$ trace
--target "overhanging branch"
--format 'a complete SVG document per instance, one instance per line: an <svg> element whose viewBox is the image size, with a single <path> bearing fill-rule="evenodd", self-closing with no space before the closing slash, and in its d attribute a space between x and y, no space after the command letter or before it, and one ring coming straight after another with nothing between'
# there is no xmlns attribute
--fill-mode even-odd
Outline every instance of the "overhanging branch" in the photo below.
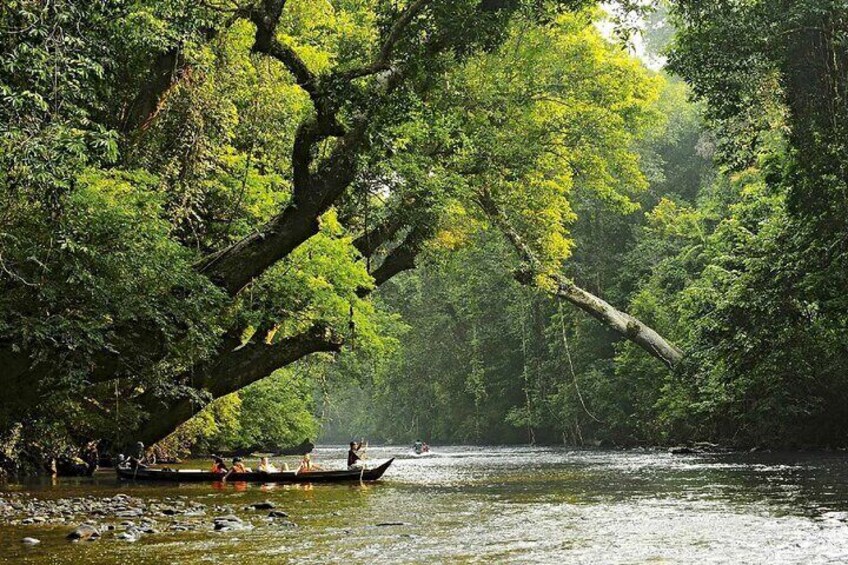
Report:
<svg viewBox="0 0 848 565"><path fill-rule="evenodd" d="M306 331L272 344L267 344L262 340L234 349L230 348L222 352L213 363L207 364L195 372L200 383L198 387L216 398L235 392L308 355L319 352L339 352L344 342L341 337L324 324L317 323ZM138 440L148 444L161 440L194 415L198 408L189 397L172 400L164 400L151 393L145 393L137 399L139 405L150 417L146 425L139 431Z"/></svg>
<svg viewBox="0 0 848 565"><path fill-rule="evenodd" d="M278 343L268 344L261 338L244 345L240 343L236 331L226 335L217 357L183 376L180 380L195 383L196 387L206 391L214 398L228 394L268 376L276 370L292 363L312 353L341 351L344 343L343 337L324 324L317 323L304 332L282 340ZM163 400L151 393L146 393L137 400L150 415L148 423L140 433L139 440L149 443L161 440L194 415L198 407L189 399ZM428 231L413 229L399 246L388 254L382 265L374 274L375 286L379 286L398 274L415 266L415 257L420 250ZM374 288L362 289L357 293L361 297L367 296Z"/></svg>
<svg viewBox="0 0 848 565"><path fill-rule="evenodd" d="M653 329L629 314L618 310L602 299L581 288L560 275L544 273L557 284L554 292L557 296L566 300L637 345L645 351L671 368L681 362L684 352ZM497 226L514 248L524 263L524 267L516 273L516 279L523 284L528 285L533 284L537 276L542 275L543 271L540 263L533 252L510 223L489 192L484 189L478 195L478 203L486 215Z"/></svg>

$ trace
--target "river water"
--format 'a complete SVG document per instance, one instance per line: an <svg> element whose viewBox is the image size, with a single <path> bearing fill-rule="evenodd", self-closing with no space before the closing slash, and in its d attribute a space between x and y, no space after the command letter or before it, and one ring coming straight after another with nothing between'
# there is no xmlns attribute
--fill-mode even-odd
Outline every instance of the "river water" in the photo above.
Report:
<svg viewBox="0 0 848 565"><path fill-rule="evenodd" d="M430 456L416 457L405 447L371 447L368 457L376 463L390 457L398 458L378 485L324 485L274 488L255 485L154 485L119 483L107 472L92 479L61 479L57 482L0 485L0 499L25 491L27 499L72 499L76 497L111 497L120 492L146 501L183 500L203 503L207 509L196 531L168 532L168 517L154 517L159 531L133 543L115 539L121 520L99 517L98 523L114 522L118 529L94 542L68 543L63 537L87 516L71 516L65 524L19 525L21 515L0 526L0 560L19 563L472 563L848 563L848 457L840 454L771 453L674 456L658 451L585 451L560 448L436 446ZM256 501L270 501L288 514L297 527L284 527L245 506ZM233 512L255 527L245 531L215 532L211 524L217 512ZM345 453L342 447L320 447L313 456L320 464L341 466ZM20 542L27 535L43 542L29 548Z"/></svg>

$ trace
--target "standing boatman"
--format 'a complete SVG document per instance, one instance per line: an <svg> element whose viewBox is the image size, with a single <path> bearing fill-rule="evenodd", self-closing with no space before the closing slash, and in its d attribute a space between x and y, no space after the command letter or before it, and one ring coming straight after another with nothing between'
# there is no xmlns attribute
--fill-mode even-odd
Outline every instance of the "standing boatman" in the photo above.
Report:
<svg viewBox="0 0 848 565"><path fill-rule="evenodd" d="M357 445L357 443L351 440L350 447L347 457L347 464L349 470L359 470L364 468L364 463L361 456L359 455L358 450L362 444Z"/></svg>

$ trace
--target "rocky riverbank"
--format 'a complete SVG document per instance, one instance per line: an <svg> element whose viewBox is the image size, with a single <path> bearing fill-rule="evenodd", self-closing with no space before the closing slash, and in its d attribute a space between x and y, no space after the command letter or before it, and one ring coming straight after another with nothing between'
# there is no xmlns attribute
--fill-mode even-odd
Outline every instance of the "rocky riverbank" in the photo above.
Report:
<svg viewBox="0 0 848 565"><path fill-rule="evenodd" d="M267 501L240 507L229 504L206 504L181 496L171 497L150 501L123 494L107 497L92 496L54 499L41 499L26 493L5 493L0 496L0 525L33 526L33 534L21 539L22 544L37 545L39 527L68 527L67 538L70 542L94 542L100 540L135 542L146 536L152 536L166 532L215 531L223 532L248 530L261 527L286 528L296 527L286 512Z"/></svg>

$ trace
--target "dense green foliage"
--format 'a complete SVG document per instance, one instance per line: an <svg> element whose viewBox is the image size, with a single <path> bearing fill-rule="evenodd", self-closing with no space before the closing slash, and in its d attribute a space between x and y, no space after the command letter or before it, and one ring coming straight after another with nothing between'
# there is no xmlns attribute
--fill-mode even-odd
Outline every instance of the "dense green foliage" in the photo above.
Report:
<svg viewBox="0 0 848 565"><path fill-rule="evenodd" d="M0 7L0 383L8 392L0 403L0 448L10 458L34 441L40 458L87 439L104 438L123 446L140 436L156 441L190 418L169 441L211 450L297 442L316 433L321 405L326 437L344 440L354 434L406 442L418 435L439 441L607 441L620 444L708 439L743 444L843 444L848 414L847 337L848 37L845 1L665 1L647 21L645 46L667 50L669 69L655 73L599 31L600 8L585 0L252 1L246 2L11 0ZM634 343L631 327L614 333L558 299L561 281L571 281L651 326L686 353L671 371ZM626 37L642 2L622 2L617 33Z"/></svg>
<svg viewBox="0 0 848 565"><path fill-rule="evenodd" d="M0 430L51 428L71 441L102 437L127 445L153 422L195 413L211 398L236 390L314 351L336 351L344 340L361 351L389 347L378 322L384 319L365 297L375 284L368 270L398 245L413 258L452 203L466 198L462 186L452 185L473 144L453 138L460 126L463 82L495 80L505 69L473 69L477 54L490 52L520 29L542 29L566 11L591 2L394 2L344 1L317 5L308 1L219 3L125 1L88 3L20 0L0 6L3 49L0 61L0 169L0 263L3 289L0 305L0 356L9 393L0 404ZM295 233L264 266L249 254L228 271L216 272L222 252L236 257L262 231ZM395 227L375 250L364 251L352 241L388 220ZM567 249L559 227L550 222L553 253ZM229 365L260 368L255 375L214 373ZM453 170L432 170L433 151L447 155ZM224 280L240 271L251 271L244 284Z"/></svg>
<svg viewBox="0 0 848 565"><path fill-rule="evenodd" d="M634 144L650 184L636 212L614 214L591 199L573 199L575 246L566 268L576 280L660 330L686 351L684 363L671 373L627 341L613 345L614 337L542 294L517 287L496 265L503 253L502 245L482 236L458 257L438 258L381 294L412 327L408 346L364 388L380 410L352 423L366 431L405 442L419 435L438 441L489 441L563 440L576 443L603 441L622 444L710 440L742 445L844 445L846 421L846 327L845 200L846 24L844 3L721 2L678 2L670 12L678 31L671 47L671 68L690 83L697 105L686 102L686 88L670 78L659 103L669 121ZM668 45L670 21L654 19L647 45ZM359 404L364 402L342 386L337 395Z"/></svg>

